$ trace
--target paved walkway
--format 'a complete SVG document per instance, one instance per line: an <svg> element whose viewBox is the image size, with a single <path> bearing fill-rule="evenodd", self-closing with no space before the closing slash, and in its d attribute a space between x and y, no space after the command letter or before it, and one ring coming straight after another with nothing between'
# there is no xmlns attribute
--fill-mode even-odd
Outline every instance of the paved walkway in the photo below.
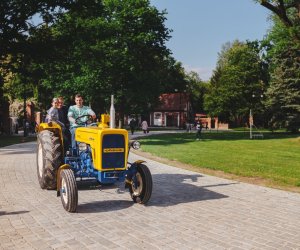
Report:
<svg viewBox="0 0 300 250"><path fill-rule="evenodd" d="M300 249L300 194L293 193L227 180L172 167L149 160L146 161L153 175L154 187L152 197L147 206L133 204L127 191L123 190L123 185L101 188L85 184L80 186L78 213L72 214L68 213L63 209L60 199L56 197L56 192L43 190L39 188L36 174L35 143L26 143L0 149L0 249L184 249ZM130 161L141 157L131 154Z"/></svg>

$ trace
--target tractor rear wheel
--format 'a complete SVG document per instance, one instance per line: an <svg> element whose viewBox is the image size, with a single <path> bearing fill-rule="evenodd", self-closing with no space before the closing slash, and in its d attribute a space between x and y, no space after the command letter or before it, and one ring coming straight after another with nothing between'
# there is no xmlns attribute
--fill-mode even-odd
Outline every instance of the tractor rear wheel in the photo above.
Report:
<svg viewBox="0 0 300 250"><path fill-rule="evenodd" d="M78 191L75 177L73 171L70 169L65 169L61 171L60 179L61 189L60 191L61 199L64 209L69 212L76 212L77 207L78 203Z"/></svg>
<svg viewBox="0 0 300 250"><path fill-rule="evenodd" d="M152 192L152 177L150 171L147 166L143 164L139 164L137 167L137 171L135 175L132 179L132 183L133 184L129 185L129 190L131 197L135 203L146 204L149 200L151 196Z"/></svg>
<svg viewBox="0 0 300 250"><path fill-rule="evenodd" d="M48 130L43 130L38 134L37 149L37 173L39 184L42 189L56 189L56 177L57 171L59 167L63 162L62 147L60 139L52 132Z"/></svg>

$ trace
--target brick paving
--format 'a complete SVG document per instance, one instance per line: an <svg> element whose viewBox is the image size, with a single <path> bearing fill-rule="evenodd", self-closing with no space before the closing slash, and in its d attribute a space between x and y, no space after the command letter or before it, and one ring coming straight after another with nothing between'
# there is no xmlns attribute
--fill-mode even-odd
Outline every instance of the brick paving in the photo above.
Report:
<svg viewBox="0 0 300 250"><path fill-rule="evenodd" d="M123 189L123 184L107 187L100 187L90 183L81 183L79 187L79 199L78 212L73 214L68 213L63 209L60 198L56 197L56 192L39 189L36 172L35 143L25 143L0 149L0 249L300 249L300 194L288 192L222 179L177 168L145 159L152 173L154 185L152 197L147 206L133 204L127 191ZM131 153L129 160L144 159Z"/></svg>

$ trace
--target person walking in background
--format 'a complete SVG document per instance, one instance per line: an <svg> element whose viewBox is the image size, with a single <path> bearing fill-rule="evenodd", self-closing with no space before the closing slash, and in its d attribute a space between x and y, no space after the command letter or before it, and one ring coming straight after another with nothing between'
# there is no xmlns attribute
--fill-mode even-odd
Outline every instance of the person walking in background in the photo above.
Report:
<svg viewBox="0 0 300 250"><path fill-rule="evenodd" d="M131 119L129 124L131 131L132 136L134 133L135 128L136 124L134 117L133 119Z"/></svg>
<svg viewBox="0 0 300 250"><path fill-rule="evenodd" d="M196 134L196 140L200 140L201 139L201 135L202 129L203 128L202 124L198 119L196 126L197 133Z"/></svg>
<svg viewBox="0 0 300 250"><path fill-rule="evenodd" d="M148 129L148 125L146 120L144 120L141 125L142 129L144 133L145 134L149 132Z"/></svg>

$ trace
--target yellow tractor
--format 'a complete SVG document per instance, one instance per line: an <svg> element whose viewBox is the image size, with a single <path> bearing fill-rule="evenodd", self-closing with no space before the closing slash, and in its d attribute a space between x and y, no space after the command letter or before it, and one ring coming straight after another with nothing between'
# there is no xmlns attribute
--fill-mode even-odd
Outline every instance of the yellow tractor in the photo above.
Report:
<svg viewBox="0 0 300 250"><path fill-rule="evenodd" d="M37 173L40 186L43 189L56 189L58 197L60 195L64 209L69 212L76 212L78 201L78 196L77 181L93 178L97 180L100 184L113 184L117 182L125 182L125 188L128 188L133 202L142 204L146 204L150 199L152 192L152 177L150 171L143 161L137 161L133 163L128 163L128 158L130 147L139 148L139 141L129 141L127 130L112 128L108 126L110 119L110 115L101 115L101 123L97 124L91 122L92 118L87 114L85 123L80 127L76 129L75 137L76 147L64 152L64 142L61 124L55 122L43 123L39 124L37 131Z"/></svg>

